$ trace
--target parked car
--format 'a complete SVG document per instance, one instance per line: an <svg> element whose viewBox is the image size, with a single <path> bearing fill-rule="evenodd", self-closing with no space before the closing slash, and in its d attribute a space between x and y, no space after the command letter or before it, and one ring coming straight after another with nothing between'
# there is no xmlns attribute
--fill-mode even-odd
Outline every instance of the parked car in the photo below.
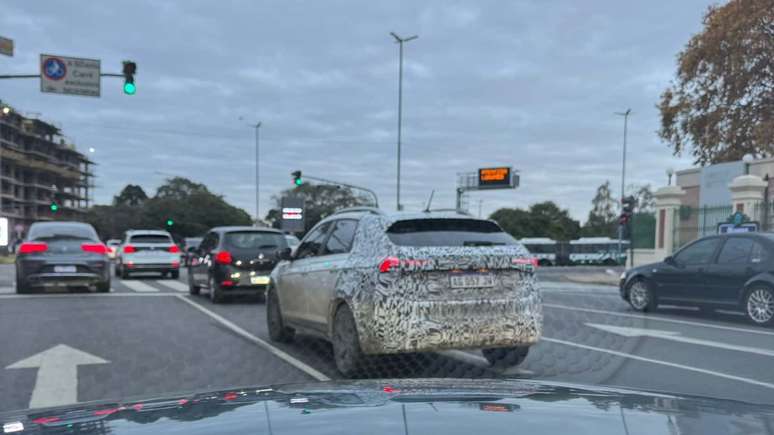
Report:
<svg viewBox="0 0 774 435"><path fill-rule="evenodd" d="M121 240L119 239L111 239L106 242L106 245L108 249L108 256L111 260L115 260L119 248L121 244Z"/></svg>
<svg viewBox="0 0 774 435"><path fill-rule="evenodd" d="M536 259L530 258L527 250L493 221L477 219L462 214L432 212L387 214L372 208L355 208L337 213L322 220L305 236L294 255L285 250L281 255L284 260L273 271L266 304L269 335L273 341L291 341L295 333L310 334L332 342L335 364L342 374L349 376L358 373L364 355L407 353L451 349L482 348L484 356L493 365L517 365L525 359L530 346L538 342L542 329L542 303L535 277Z"/></svg>
<svg viewBox="0 0 774 435"><path fill-rule="evenodd" d="M184 243L183 252L184 262L185 266L190 266L191 259L195 256L195 253L199 246L202 240L202 237L190 237L184 239Z"/></svg>
<svg viewBox="0 0 774 435"><path fill-rule="evenodd" d="M188 270L189 288L190 294L197 295L202 288L206 289L211 300L215 303L221 302L226 296L243 295L257 295L262 298L270 281L270 274L276 263L278 251L289 249L282 233L276 229L241 226L214 227L204 237Z"/></svg>
<svg viewBox="0 0 774 435"><path fill-rule="evenodd" d="M651 311L656 309L659 303L691 305L709 309L719 308L728 309L739 309L745 313L749 320L758 325L774 325L774 242L774 234L764 233L737 233L704 237L685 246L673 255L665 258L662 262L645 265L628 270L621 276L620 295L637 311Z"/></svg>
<svg viewBox="0 0 774 435"><path fill-rule="evenodd" d="M288 246L291 250L291 252L295 252L295 251L300 244L300 240L294 235L290 234L285 234L284 236L288 245Z"/></svg>
<svg viewBox="0 0 774 435"><path fill-rule="evenodd" d="M110 262L107 255L108 249L100 240L94 228L87 223L59 221L60 222L36 222L30 226L27 237L23 243L19 246L15 262L16 276L16 293L28 293L35 288L60 287L94 287L99 292L110 292Z"/></svg>
<svg viewBox="0 0 774 435"><path fill-rule="evenodd" d="M114 273L124 279L129 278L131 274L139 272L143 273L152 272L175 279L179 278L179 272L181 257L180 249L167 231L159 230L129 230L125 234L117 256L117 262Z"/></svg>

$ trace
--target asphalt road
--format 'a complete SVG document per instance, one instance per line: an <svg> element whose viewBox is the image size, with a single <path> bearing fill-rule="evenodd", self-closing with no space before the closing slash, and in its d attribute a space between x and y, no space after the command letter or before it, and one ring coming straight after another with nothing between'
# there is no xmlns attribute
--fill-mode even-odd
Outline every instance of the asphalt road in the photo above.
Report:
<svg viewBox="0 0 774 435"><path fill-rule="evenodd" d="M293 343L279 345L269 342L263 302L244 297L214 306L205 295L188 296L185 273L180 280L164 280L152 276L127 280L114 279L110 294L69 293L38 295L13 294L13 268L0 264L0 411L96 400L114 400L208 389L334 379L339 377L332 362L330 345L317 339L299 338ZM774 330L748 325L739 313L710 313L665 307L653 314L643 315L631 311L612 287L544 281L545 338L531 349L527 362L515 369L501 370L490 369L478 351L458 351L370 359L365 377L511 377L646 389L774 404L774 371L770 370L774 351Z"/></svg>

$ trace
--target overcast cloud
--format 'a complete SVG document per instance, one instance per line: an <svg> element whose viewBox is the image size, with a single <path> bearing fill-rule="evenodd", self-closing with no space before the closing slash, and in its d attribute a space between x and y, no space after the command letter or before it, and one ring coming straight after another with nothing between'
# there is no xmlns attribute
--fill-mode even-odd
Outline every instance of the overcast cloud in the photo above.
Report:
<svg viewBox="0 0 774 435"><path fill-rule="evenodd" d="M612 113L631 107L627 183L665 184L667 167L690 167L690 158L676 159L656 135L660 120L654 104L675 73L675 55L701 26L701 18L710 2L698 0L635 2L605 1L395 1L385 2L129 1L123 2L2 0L0 35L16 40L15 57L0 56L0 70L9 73L37 73L40 52L101 59L103 72L119 72L124 58L137 61L137 95L123 96L121 79L103 79L101 99L41 94L37 80L0 80L0 98L18 109L57 123L82 151L94 146L97 169L96 202L105 204L127 183L141 184L150 194L169 175L183 175L202 183L254 214L254 129L248 125L261 120L261 215L269 211L271 196L291 185L291 170L367 186L377 191L384 207L395 209L398 49L388 32L420 37L405 46L404 100L403 201L407 209L418 209L435 188L435 206L453 206L456 174L488 165L511 165L521 171L522 186L517 190L470 194L471 211L478 213L478 200L482 198L484 215L500 207L525 207L538 201L553 200L584 221L596 186L609 179L619 194L623 119Z"/></svg>

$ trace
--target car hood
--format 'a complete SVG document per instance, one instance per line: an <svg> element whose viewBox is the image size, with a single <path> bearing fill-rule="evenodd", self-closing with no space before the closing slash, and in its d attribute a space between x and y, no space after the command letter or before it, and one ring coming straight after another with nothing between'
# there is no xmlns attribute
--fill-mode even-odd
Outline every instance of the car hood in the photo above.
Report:
<svg viewBox="0 0 774 435"><path fill-rule="evenodd" d="M70 407L1 414L5 433L73 433L126 434L136 433L235 434L355 434L436 433L469 435L471 430L484 434L518 431L527 434L571 433L576 434L771 434L774 429L774 411L772 407L732 401L606 388L525 381L449 380L387 380L240 388L122 403L91 403Z"/></svg>

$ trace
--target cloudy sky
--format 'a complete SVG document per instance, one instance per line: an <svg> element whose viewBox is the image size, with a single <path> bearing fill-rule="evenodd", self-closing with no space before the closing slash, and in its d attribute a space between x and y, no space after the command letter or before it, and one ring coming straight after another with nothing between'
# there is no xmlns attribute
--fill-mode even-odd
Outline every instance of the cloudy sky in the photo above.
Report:
<svg viewBox="0 0 774 435"><path fill-rule="evenodd" d="M456 174L489 165L510 165L522 172L520 189L470 194L471 210L477 214L480 199L485 216L500 207L520 207L550 199L585 221L596 186L608 179L620 190L623 119L613 113L631 107L627 182L664 185L666 167L690 167L690 158L676 159L656 135L660 120L654 104L674 75L676 54L701 26L701 18L710 2L705 0L631 2L609 1L348 1L128 1L124 2L3 0L0 35L16 40L15 57L0 56L0 70L9 73L37 73L39 53L102 59L102 72L120 72L122 59L137 61L137 95L123 96L121 79L103 79L101 98L40 94L38 80L0 80L0 98L19 110L56 122L81 150L96 149L92 156L98 164L96 202L105 203L127 183L140 183L150 194L169 175L186 175L254 214L254 123L261 120L261 215L269 209L272 195L291 185L291 170L374 188L385 208L395 208L398 49L389 32L420 37L405 45L402 203L409 209L419 208L435 188L434 206L453 206Z"/></svg>

